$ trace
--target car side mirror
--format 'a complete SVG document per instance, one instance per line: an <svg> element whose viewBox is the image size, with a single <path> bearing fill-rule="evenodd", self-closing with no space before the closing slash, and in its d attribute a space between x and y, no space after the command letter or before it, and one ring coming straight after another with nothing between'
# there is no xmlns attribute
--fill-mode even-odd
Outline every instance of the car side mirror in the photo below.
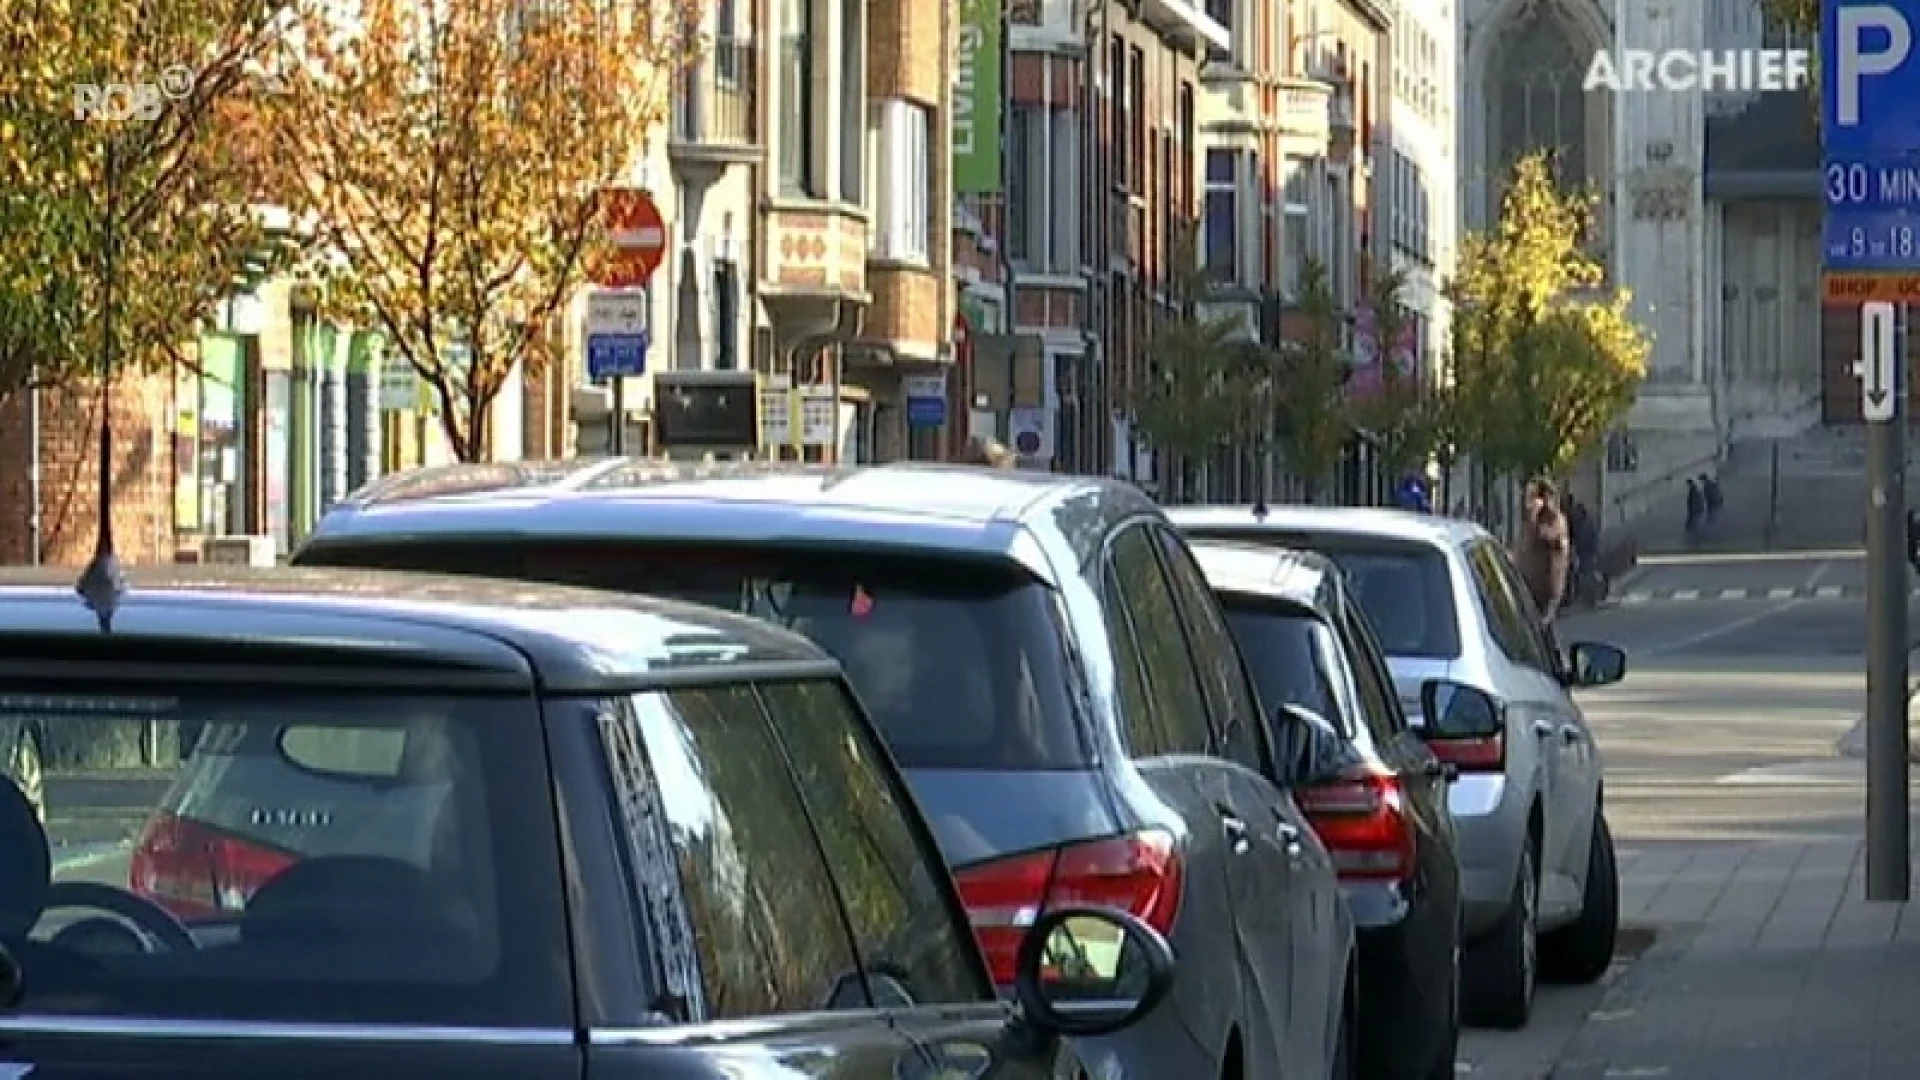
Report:
<svg viewBox="0 0 1920 1080"><path fill-rule="evenodd" d="M1624 650L1609 644L1590 642L1576 642L1569 647L1565 683L1572 688L1589 688L1605 686L1620 682L1626 673L1627 659Z"/></svg>
<svg viewBox="0 0 1920 1080"><path fill-rule="evenodd" d="M1046 911L1027 931L1016 952L1014 992L1024 1024L1041 1033L1062 1036L1095 1036L1113 1033L1135 1024L1162 1001L1172 986L1175 967L1174 950L1164 937L1139 918L1118 909L1070 905Z"/></svg>
<svg viewBox="0 0 1920 1080"><path fill-rule="evenodd" d="M1503 734L1505 729L1505 710L1503 705L1490 694L1478 688L1444 679L1431 679L1421 685L1421 700L1425 723L1420 732L1428 741L1447 740L1487 739Z"/></svg>
<svg viewBox="0 0 1920 1080"><path fill-rule="evenodd" d="M1288 749L1288 775L1281 778L1282 786L1301 786L1322 783L1341 777L1349 763L1346 743L1334 726L1321 714L1301 704L1289 702L1276 708L1279 730L1284 733L1284 742Z"/></svg>

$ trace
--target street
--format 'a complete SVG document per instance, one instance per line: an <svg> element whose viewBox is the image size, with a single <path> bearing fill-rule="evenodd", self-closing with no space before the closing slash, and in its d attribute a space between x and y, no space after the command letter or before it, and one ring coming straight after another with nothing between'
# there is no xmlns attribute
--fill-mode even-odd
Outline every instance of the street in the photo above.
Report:
<svg viewBox="0 0 1920 1080"><path fill-rule="evenodd" d="M1633 663L1623 684L1582 698L1607 763L1606 805L1620 849L1627 947L1647 946L1645 954L1620 963L1601 987L1546 990L1535 1023L1523 1033L1469 1033L1459 1074L1501 1080L1585 1080L1604 1077L1704 1078L1905 1077L1920 1075L1920 1027L1908 1019L1920 1006L1920 914L1862 903L1864 774L1857 728L1864 699L1864 563L1860 553L1837 550L1765 555L1684 555L1650 559L1618 590L1622 603L1566 619L1563 638L1608 640L1629 649Z"/></svg>

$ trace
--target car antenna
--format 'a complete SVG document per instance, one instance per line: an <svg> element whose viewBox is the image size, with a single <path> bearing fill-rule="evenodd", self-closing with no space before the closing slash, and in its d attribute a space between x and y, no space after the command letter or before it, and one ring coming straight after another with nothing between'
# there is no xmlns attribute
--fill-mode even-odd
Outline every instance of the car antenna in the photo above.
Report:
<svg viewBox="0 0 1920 1080"><path fill-rule="evenodd" d="M115 139L108 133L104 158L105 217L103 229L101 379L100 396L98 526L94 555L77 582L76 592L96 616L102 633L112 633L112 620L127 591L126 578L115 550L112 516L113 502L111 457L112 439L111 411L114 364L114 256L117 174Z"/></svg>
<svg viewBox="0 0 1920 1080"><path fill-rule="evenodd" d="M1269 515L1269 508L1263 498L1256 500L1252 508L1252 514L1257 522L1264 522Z"/></svg>

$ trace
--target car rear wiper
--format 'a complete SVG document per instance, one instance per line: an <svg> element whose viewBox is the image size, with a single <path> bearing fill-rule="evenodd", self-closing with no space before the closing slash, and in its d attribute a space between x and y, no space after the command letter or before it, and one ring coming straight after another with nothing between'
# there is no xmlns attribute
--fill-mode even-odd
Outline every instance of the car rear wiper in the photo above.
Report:
<svg viewBox="0 0 1920 1080"><path fill-rule="evenodd" d="M12 1009L18 1005L24 993L24 979L21 967L4 945L0 943L0 1009Z"/></svg>

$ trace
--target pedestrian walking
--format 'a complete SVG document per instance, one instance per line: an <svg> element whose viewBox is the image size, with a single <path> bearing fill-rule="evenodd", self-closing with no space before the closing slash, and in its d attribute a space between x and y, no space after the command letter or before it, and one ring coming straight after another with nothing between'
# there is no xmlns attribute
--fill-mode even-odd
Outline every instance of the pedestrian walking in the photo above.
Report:
<svg viewBox="0 0 1920 1080"><path fill-rule="evenodd" d="M1686 502L1685 536L1690 545L1698 544L1705 519L1706 507L1704 492L1696 479L1689 479L1687 483Z"/></svg>
<svg viewBox="0 0 1920 1080"><path fill-rule="evenodd" d="M1571 543L1567 521L1560 508L1558 494L1550 479L1538 478L1529 483L1522 505L1523 510L1516 562L1544 625L1549 631L1565 599L1571 559Z"/></svg>
<svg viewBox="0 0 1920 1080"><path fill-rule="evenodd" d="M1705 521L1709 524L1716 522L1723 508L1723 495L1721 487L1716 477L1709 475L1702 475L1701 482L1705 511Z"/></svg>

